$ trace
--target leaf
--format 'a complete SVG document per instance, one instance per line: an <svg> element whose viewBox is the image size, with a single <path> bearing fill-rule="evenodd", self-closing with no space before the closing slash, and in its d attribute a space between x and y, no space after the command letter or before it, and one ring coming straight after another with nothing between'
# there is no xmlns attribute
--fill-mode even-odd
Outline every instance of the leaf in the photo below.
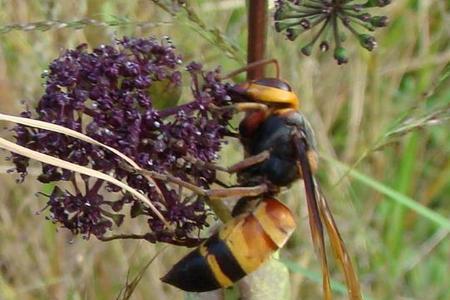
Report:
<svg viewBox="0 0 450 300"><path fill-rule="evenodd" d="M386 196L390 199L414 211L428 220L436 224L445 229L450 230L450 223L449 219L422 205L413 199L370 177L361 173L338 161L334 159L329 157L323 156L323 158L336 167L348 173L349 176L372 188L377 191Z"/></svg>

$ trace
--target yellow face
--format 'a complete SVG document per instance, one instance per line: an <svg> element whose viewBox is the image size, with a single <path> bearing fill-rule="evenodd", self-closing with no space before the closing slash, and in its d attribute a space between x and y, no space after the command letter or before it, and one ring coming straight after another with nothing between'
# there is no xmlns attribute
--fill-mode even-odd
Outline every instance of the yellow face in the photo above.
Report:
<svg viewBox="0 0 450 300"><path fill-rule="evenodd" d="M280 105L284 108L291 108L297 110L299 109L299 100L295 94L291 91L287 91L279 88L262 85L254 82L247 82L239 85L239 89L245 90L246 95L256 102L261 102L270 105Z"/></svg>

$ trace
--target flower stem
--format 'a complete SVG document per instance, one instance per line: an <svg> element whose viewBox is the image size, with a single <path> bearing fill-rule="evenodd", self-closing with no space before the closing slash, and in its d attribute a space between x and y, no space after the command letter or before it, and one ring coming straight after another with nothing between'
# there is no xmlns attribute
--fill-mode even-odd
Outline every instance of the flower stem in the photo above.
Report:
<svg viewBox="0 0 450 300"><path fill-rule="evenodd" d="M248 46L247 63L250 63L264 59L266 50L267 27L268 11L268 0L255 0L248 2ZM247 71L247 79L250 80L263 77L264 75L264 66L261 66Z"/></svg>

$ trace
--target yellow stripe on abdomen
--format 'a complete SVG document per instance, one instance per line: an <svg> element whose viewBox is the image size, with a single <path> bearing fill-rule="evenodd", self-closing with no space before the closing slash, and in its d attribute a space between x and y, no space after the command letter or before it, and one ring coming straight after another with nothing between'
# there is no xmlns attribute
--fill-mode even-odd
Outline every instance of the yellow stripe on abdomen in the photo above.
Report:
<svg viewBox="0 0 450 300"><path fill-rule="evenodd" d="M287 241L294 230L296 226L294 217L290 210L283 204L277 200L273 199L266 199L257 207L253 213L255 217L259 222L266 233L278 247L278 248L282 248Z"/></svg>
<svg viewBox="0 0 450 300"><path fill-rule="evenodd" d="M219 265L217 261L217 259L215 255L208 253L208 251L204 244L203 243L200 247L200 253L206 260L209 267L218 283L223 287L228 287L232 285L233 284L232 280L227 277L222 270Z"/></svg>
<svg viewBox="0 0 450 300"><path fill-rule="evenodd" d="M234 224L228 224L220 231L219 236L226 244L243 270L247 273L251 273L264 263L271 254L277 250L277 246L266 233L255 217L251 214L246 214L237 218L236 217Z"/></svg>

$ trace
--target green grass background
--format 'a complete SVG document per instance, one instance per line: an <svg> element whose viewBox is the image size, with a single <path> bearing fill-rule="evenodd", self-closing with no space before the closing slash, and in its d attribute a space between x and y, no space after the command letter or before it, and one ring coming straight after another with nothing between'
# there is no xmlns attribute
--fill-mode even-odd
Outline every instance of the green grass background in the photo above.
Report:
<svg viewBox="0 0 450 300"><path fill-rule="evenodd" d="M359 47L351 37L347 41L350 57L348 65L337 66L329 53L315 53L309 58L298 53L307 40L289 42L270 27L268 35L268 56L279 59L283 77L292 84L300 98L302 109L315 128L322 160L318 177L326 193L346 244L357 267L365 296L369 299L450 299L450 242L449 238L450 152L449 128L450 88L450 15L448 1L398 0L381 11L392 20L388 27L377 31L378 48L371 53ZM32 108L43 92L41 74L58 54L83 42L95 47L124 35L143 36L170 36L186 62L195 59L210 68L220 65L226 71L242 66L245 61L246 19L244 1L191 1L197 15L190 18L182 9L174 18L150 1L70 1L0 1L0 112L18 115L23 108L22 100ZM46 202L34 194L49 188L36 183L34 169L23 184L17 186L14 175L5 173L12 166L4 158L8 154L0 152L0 299L115 299L125 284L127 274L136 275L161 247L144 242L128 241L101 242L94 239L86 241L58 228L44 219L45 213L37 214ZM321 299L319 264L312 251L304 199L300 184L296 184L281 195L298 216L298 229L280 256L291 271L291 299ZM184 294L159 282L159 278L186 250L168 246L149 267L130 299L184 299ZM223 151L220 164L228 165L239 160L242 152L237 142L232 141ZM29 24L50 20L62 20L64 27ZM146 224L127 224L128 231L143 232ZM342 282L342 275L333 263L333 279ZM96 25L85 25L79 21L88 18L97 20ZM1 136L11 136L6 129L2 126ZM345 295L337 292L337 299L346 299Z"/></svg>

